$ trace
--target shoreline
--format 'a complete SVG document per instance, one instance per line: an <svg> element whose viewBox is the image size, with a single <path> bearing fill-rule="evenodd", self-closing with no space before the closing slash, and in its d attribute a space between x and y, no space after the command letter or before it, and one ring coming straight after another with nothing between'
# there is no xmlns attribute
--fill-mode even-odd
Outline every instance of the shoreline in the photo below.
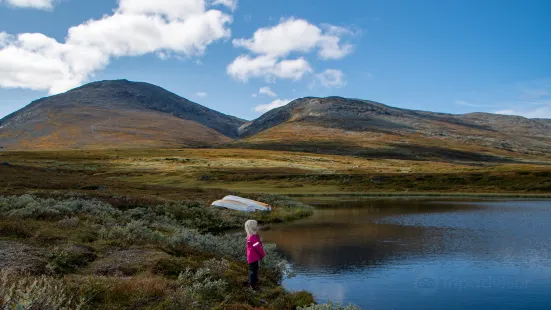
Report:
<svg viewBox="0 0 551 310"><path fill-rule="evenodd" d="M307 197L364 197L368 198L379 197L391 197L413 198L432 197L455 198L517 198L521 199L526 198L547 199L551 199L551 193L547 194L530 194L508 193L449 193L427 192L378 192L380 193L372 192L356 192L344 193L339 193L281 193L280 195L296 198Z"/></svg>

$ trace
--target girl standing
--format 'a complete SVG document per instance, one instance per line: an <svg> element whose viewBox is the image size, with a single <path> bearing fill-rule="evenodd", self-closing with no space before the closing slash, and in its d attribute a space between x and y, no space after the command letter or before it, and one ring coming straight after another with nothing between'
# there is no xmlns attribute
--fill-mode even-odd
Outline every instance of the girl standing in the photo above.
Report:
<svg viewBox="0 0 551 310"><path fill-rule="evenodd" d="M263 248L262 243L257 233L258 229L258 225L257 221L253 220L248 220L245 224L245 230L247 234L247 259L249 266L249 280L248 285L254 290L259 290L258 279L259 261L264 258L266 254Z"/></svg>

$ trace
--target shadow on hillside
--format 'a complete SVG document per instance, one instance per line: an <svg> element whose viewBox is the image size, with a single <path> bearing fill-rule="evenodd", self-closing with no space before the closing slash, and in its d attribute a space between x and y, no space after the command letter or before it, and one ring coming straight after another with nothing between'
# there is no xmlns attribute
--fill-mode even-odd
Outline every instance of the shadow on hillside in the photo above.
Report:
<svg viewBox="0 0 551 310"><path fill-rule="evenodd" d="M397 123L379 118L373 118L369 119L352 117L344 117L339 119L335 119L330 117L325 118L323 117L314 117L308 118L308 117L301 120L307 123L326 128L330 128L356 132L363 132L368 131L378 133L393 133L399 130L403 130L414 131L414 128L403 124Z"/></svg>
<svg viewBox="0 0 551 310"><path fill-rule="evenodd" d="M521 163L519 160L492 155L432 146L427 146L412 144L390 144L390 147L384 148L366 148L350 144L344 144L341 142L301 142L299 143L279 143L239 144L239 147L256 149L273 150L279 150L334 155L339 155L356 156L364 158L381 159L392 159L422 161L455 162L469 163L472 165L478 165L482 163Z"/></svg>

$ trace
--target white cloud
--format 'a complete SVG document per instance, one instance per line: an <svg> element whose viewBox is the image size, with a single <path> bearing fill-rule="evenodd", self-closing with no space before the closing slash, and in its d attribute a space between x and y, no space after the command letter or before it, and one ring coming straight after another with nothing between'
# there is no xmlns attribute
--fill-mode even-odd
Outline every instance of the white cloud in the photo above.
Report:
<svg viewBox="0 0 551 310"><path fill-rule="evenodd" d="M205 4L203 0L186 0L182 1L168 0L157 0L153 1L149 0L119 0L119 7L118 11L123 14L133 15L131 14L140 15L159 15L167 18L170 20L184 19L190 16L201 14L205 12Z"/></svg>
<svg viewBox="0 0 551 310"><path fill-rule="evenodd" d="M266 95L268 96L275 97L277 96L275 92L273 92L269 86L265 86L267 87L261 87L258 92L260 94Z"/></svg>
<svg viewBox="0 0 551 310"><path fill-rule="evenodd" d="M551 106L544 106L546 107L541 107L534 110L524 111L519 111L511 109L502 110L494 112L494 113L498 114L509 115L515 115L522 116L528 118L546 118L551 119Z"/></svg>
<svg viewBox="0 0 551 310"><path fill-rule="evenodd" d="M240 55L227 67L227 73L234 78L245 82L254 77L262 77L271 82L276 78L299 80L305 75L313 71L308 61L301 57L294 59L285 59L292 53L309 53L316 50L319 57L325 60L332 59L340 59L351 53L353 49L352 45L341 42L344 35L353 33L346 28L330 25L316 26L303 19L291 18L283 20L276 26L257 29L252 37L247 39L234 39L232 42L234 46L244 48L256 56Z"/></svg>
<svg viewBox="0 0 551 310"><path fill-rule="evenodd" d="M179 20L186 19L187 17L205 13L211 5L208 1L202 0L158 0L154 1L148 0L119 0L119 10L124 13L142 14L161 15L168 18L170 20Z"/></svg>
<svg viewBox="0 0 551 310"><path fill-rule="evenodd" d="M317 26L310 24L307 20L290 18L277 25L272 27L258 29L250 39L235 39L232 41L235 47L243 47L256 54L267 55L275 57L284 57L293 52L309 52L315 48L319 48L318 55L324 59L338 59L344 57L352 51L352 46L348 44L341 44L341 35L348 33L345 28L329 25L325 26L326 30L325 32Z"/></svg>
<svg viewBox="0 0 551 310"><path fill-rule="evenodd" d="M0 48L5 46L10 38L10 36L5 32L0 32Z"/></svg>
<svg viewBox="0 0 551 310"><path fill-rule="evenodd" d="M283 60L277 63L274 69L274 74L278 77L286 79L300 80L307 73L313 72L308 62L302 57L292 60Z"/></svg>
<svg viewBox="0 0 551 310"><path fill-rule="evenodd" d="M98 20L91 20L70 28L64 44L39 33L27 33L11 36L0 33L0 87L15 87L46 90L53 94L68 90L83 83L95 72L102 69L109 64L111 58L125 56L137 56L155 52L161 58L173 55L177 58L183 56L188 57L201 56L209 45L217 40L230 37L230 30L227 25L233 21L231 16L218 10L208 9L203 0L158 0L153 3L148 0L120 0L120 6L112 15L108 15Z"/></svg>
<svg viewBox="0 0 551 310"><path fill-rule="evenodd" d="M206 97L207 95L207 93L205 92L197 92L194 94L198 97Z"/></svg>
<svg viewBox="0 0 551 310"><path fill-rule="evenodd" d="M227 7L232 10L232 12L236 10L237 8L237 0L215 0L213 3L213 5L222 5Z"/></svg>
<svg viewBox="0 0 551 310"><path fill-rule="evenodd" d="M321 85L328 88L335 87L342 87L347 84L346 83L343 72L339 70L333 69L328 69L323 72L315 75L318 81L319 81Z"/></svg>
<svg viewBox="0 0 551 310"><path fill-rule="evenodd" d="M32 8L45 10L52 9L54 5L54 0L4 0L4 2L8 5L13 7L28 8ZM2 3L2 0L0 0L0 3Z"/></svg>
<svg viewBox="0 0 551 310"><path fill-rule="evenodd" d="M277 99L271 102L271 103L259 105L254 108L255 111L263 113L271 110L285 105L292 101L293 100L285 99Z"/></svg>
<svg viewBox="0 0 551 310"><path fill-rule="evenodd" d="M272 81L278 78L285 79L300 80L306 74L312 72L312 70L308 62L302 57L292 60L278 60L277 58L270 56L260 56L252 58L247 55L241 55L230 64L227 69L228 74L235 78L244 82L247 82L250 77L263 77L268 81Z"/></svg>

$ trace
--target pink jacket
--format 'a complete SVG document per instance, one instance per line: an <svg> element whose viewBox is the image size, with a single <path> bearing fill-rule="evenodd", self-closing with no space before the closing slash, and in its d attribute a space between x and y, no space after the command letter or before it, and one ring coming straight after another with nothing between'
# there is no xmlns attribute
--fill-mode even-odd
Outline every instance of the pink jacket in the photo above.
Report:
<svg viewBox="0 0 551 310"><path fill-rule="evenodd" d="M253 263L260 260L266 256L266 254L263 248L262 243L258 235L253 235L248 237L247 238L247 260L249 264Z"/></svg>

